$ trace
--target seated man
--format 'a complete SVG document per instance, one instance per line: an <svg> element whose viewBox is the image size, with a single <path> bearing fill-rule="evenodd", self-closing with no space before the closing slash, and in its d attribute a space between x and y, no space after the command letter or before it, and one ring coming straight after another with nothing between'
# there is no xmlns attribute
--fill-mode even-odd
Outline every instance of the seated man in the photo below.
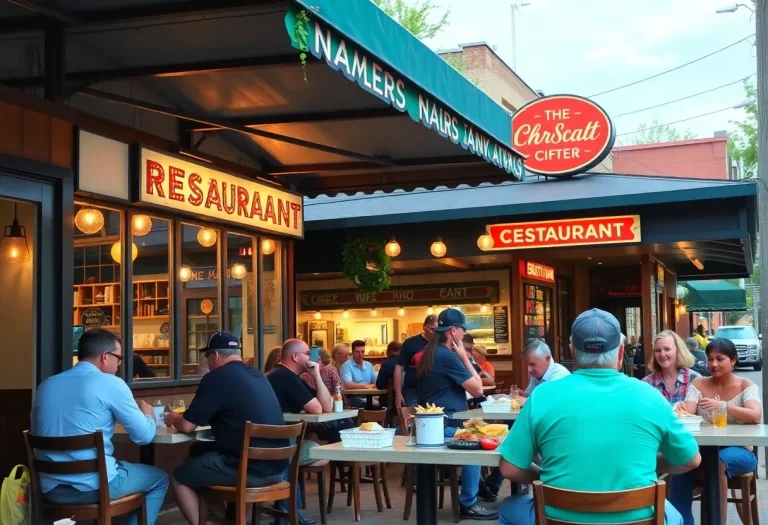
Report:
<svg viewBox="0 0 768 525"><path fill-rule="evenodd" d="M701 460L695 439L681 424L666 401L652 386L619 373L624 353L619 323L610 313L594 309L577 316L572 329L571 350L577 371L565 378L541 385L532 393L499 451L502 457L500 468L503 475L514 482L529 483L539 479L546 485L568 490L587 491L621 491L653 485L657 479L657 468L678 474L696 468ZM653 509L614 513L571 512L547 507L547 516L559 520L582 523L613 523L649 519ZM529 525L535 524L535 513L531 494L507 498L500 507L500 524ZM682 525L682 517L670 503L665 504L666 524ZM531 464L536 453L541 455L541 467ZM633 450L631 457L625 455L625 450Z"/></svg>
<svg viewBox="0 0 768 525"><path fill-rule="evenodd" d="M114 458L112 441L116 423L120 423L125 429L132 441L140 445L147 445L155 438L156 424L152 407L143 401L136 402L131 391L124 381L115 375L123 359L121 340L113 333L103 329L85 331L78 343L78 363L71 369L45 380L37 390L31 415L33 435L59 437L83 435L102 431L110 497L114 500L136 493L145 492L148 524L154 525L167 491L168 479L166 473L155 467L118 461ZM40 474L40 483L45 499L55 504L98 504L98 473L83 474L61 475ZM37 452L38 458L51 461L71 461L95 458L92 449L74 452ZM129 525L138 524L137 512L129 516Z"/></svg>
<svg viewBox="0 0 768 525"><path fill-rule="evenodd" d="M476 359L474 350L474 338L470 333L465 333L462 343L467 354L476 372L480 375L483 386L491 386L495 385L495 381L494 376L484 369Z"/></svg>
<svg viewBox="0 0 768 525"><path fill-rule="evenodd" d="M417 364L418 386L418 404L432 403L443 408L449 419L455 412L467 410L466 392L473 398L482 397L482 382L461 342L465 333L466 319L460 310L449 308L439 314L434 336L423 351ZM494 510L485 508L478 503L478 493L481 467L477 466L462 466L461 477L460 511L461 519L482 520L495 520L499 514ZM445 437L452 437L457 429L463 427L463 420L446 419L445 424Z"/></svg>
<svg viewBox="0 0 768 525"><path fill-rule="evenodd" d="M352 352L352 360L347 360L343 365L340 373L344 388L349 389L371 389L375 387L377 374L371 362L364 360L365 350L365 341L357 340L351 344ZM352 397L347 399L348 404L353 407L358 407L362 408L366 406L366 399Z"/></svg>
<svg viewBox="0 0 768 525"><path fill-rule="evenodd" d="M513 396L521 406L525 404L528 398L534 390L541 384L563 378L571 374L564 366L553 361L551 351L547 344L543 341L538 339L532 339L526 345L523 350L523 356L529 376L529 384L524 394Z"/></svg>
<svg viewBox="0 0 768 525"><path fill-rule="evenodd" d="M174 471L173 487L180 510L190 525L198 525L199 499L196 489L217 485L234 486L237 482L237 475L242 447L245 422L270 425L283 425L284 421L276 396L262 372L242 362L238 337L226 332L219 332L211 336L207 346L199 351L205 357L210 372L203 377L193 400L184 414L170 413L166 415L166 423L185 433L193 432L198 426L210 425L215 442L198 443L197 452ZM247 479L248 486L263 486L281 481L288 465L286 460L272 461L249 461ZM252 439L251 446L270 447L288 446L288 440L260 440Z"/></svg>

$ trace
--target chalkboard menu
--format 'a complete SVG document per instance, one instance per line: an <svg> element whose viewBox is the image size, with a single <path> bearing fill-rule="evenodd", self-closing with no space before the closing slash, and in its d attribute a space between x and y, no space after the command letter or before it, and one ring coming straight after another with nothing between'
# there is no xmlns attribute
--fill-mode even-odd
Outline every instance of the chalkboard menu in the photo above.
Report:
<svg viewBox="0 0 768 525"><path fill-rule="evenodd" d="M81 324L85 326L86 330L92 328L97 328L103 326L105 323L105 315L104 311L98 308L88 308L82 312L81 319Z"/></svg>
<svg viewBox="0 0 768 525"><path fill-rule="evenodd" d="M508 310L507 306L495 306L493 310L494 332L494 343L509 343L509 335L508 328L509 324L508 315Z"/></svg>

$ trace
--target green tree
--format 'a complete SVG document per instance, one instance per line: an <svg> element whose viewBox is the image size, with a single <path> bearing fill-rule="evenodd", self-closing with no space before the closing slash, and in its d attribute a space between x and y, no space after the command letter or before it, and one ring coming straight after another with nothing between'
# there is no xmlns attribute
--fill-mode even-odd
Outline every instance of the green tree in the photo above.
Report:
<svg viewBox="0 0 768 525"><path fill-rule="evenodd" d="M756 178L757 172L758 157L757 144L757 134L758 130L757 119L758 110L757 103L757 93L755 84L749 80L744 80L744 88L747 99L753 101L745 106L746 115L746 119L742 121L731 121L731 124L735 125L736 129L733 133L729 134L727 146L729 155L735 160L743 162L743 178L748 179Z"/></svg>
<svg viewBox="0 0 768 525"><path fill-rule="evenodd" d="M638 126L637 131L629 141L630 144L635 145L669 142L694 139L697 137L689 128L682 133L675 128L668 125L661 124L658 120L653 120L650 124L641 122Z"/></svg>

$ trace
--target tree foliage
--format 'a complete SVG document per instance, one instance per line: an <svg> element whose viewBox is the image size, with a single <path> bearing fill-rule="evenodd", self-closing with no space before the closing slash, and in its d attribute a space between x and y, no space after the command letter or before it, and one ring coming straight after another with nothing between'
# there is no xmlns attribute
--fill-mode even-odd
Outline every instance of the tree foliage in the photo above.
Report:
<svg viewBox="0 0 768 525"><path fill-rule="evenodd" d="M695 139L696 135L689 129L682 132L671 126L662 124L657 120L653 120L650 124L646 123L640 123L637 129L637 133L630 139L629 143L633 145L650 144Z"/></svg>
<svg viewBox="0 0 768 525"><path fill-rule="evenodd" d="M372 0L376 5L416 37L422 40L433 38L446 26L450 10L440 11L436 5L430 0L422 0L411 6L406 0ZM432 15L436 15L434 23Z"/></svg>
<svg viewBox="0 0 768 525"><path fill-rule="evenodd" d="M758 155L757 142L757 114L758 110L757 101L757 92L755 84L749 80L744 80L744 88L747 99L753 101L745 106L746 115L746 119L742 121L731 121L731 124L735 125L736 129L733 133L729 134L727 147L729 155L736 161L743 161L743 178L748 179L755 178L757 174Z"/></svg>

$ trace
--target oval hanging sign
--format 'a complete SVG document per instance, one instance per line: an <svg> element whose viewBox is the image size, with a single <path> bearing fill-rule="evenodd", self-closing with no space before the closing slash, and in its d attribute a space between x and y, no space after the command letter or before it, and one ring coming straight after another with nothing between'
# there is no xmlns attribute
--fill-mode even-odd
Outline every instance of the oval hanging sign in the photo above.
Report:
<svg viewBox="0 0 768 525"><path fill-rule="evenodd" d="M513 148L527 156L525 167L527 171L547 176L565 177L586 171L600 163L610 152L615 140L615 129L606 112L597 104L582 97L571 95L554 95L537 99L524 106L514 114L512 119Z"/></svg>

